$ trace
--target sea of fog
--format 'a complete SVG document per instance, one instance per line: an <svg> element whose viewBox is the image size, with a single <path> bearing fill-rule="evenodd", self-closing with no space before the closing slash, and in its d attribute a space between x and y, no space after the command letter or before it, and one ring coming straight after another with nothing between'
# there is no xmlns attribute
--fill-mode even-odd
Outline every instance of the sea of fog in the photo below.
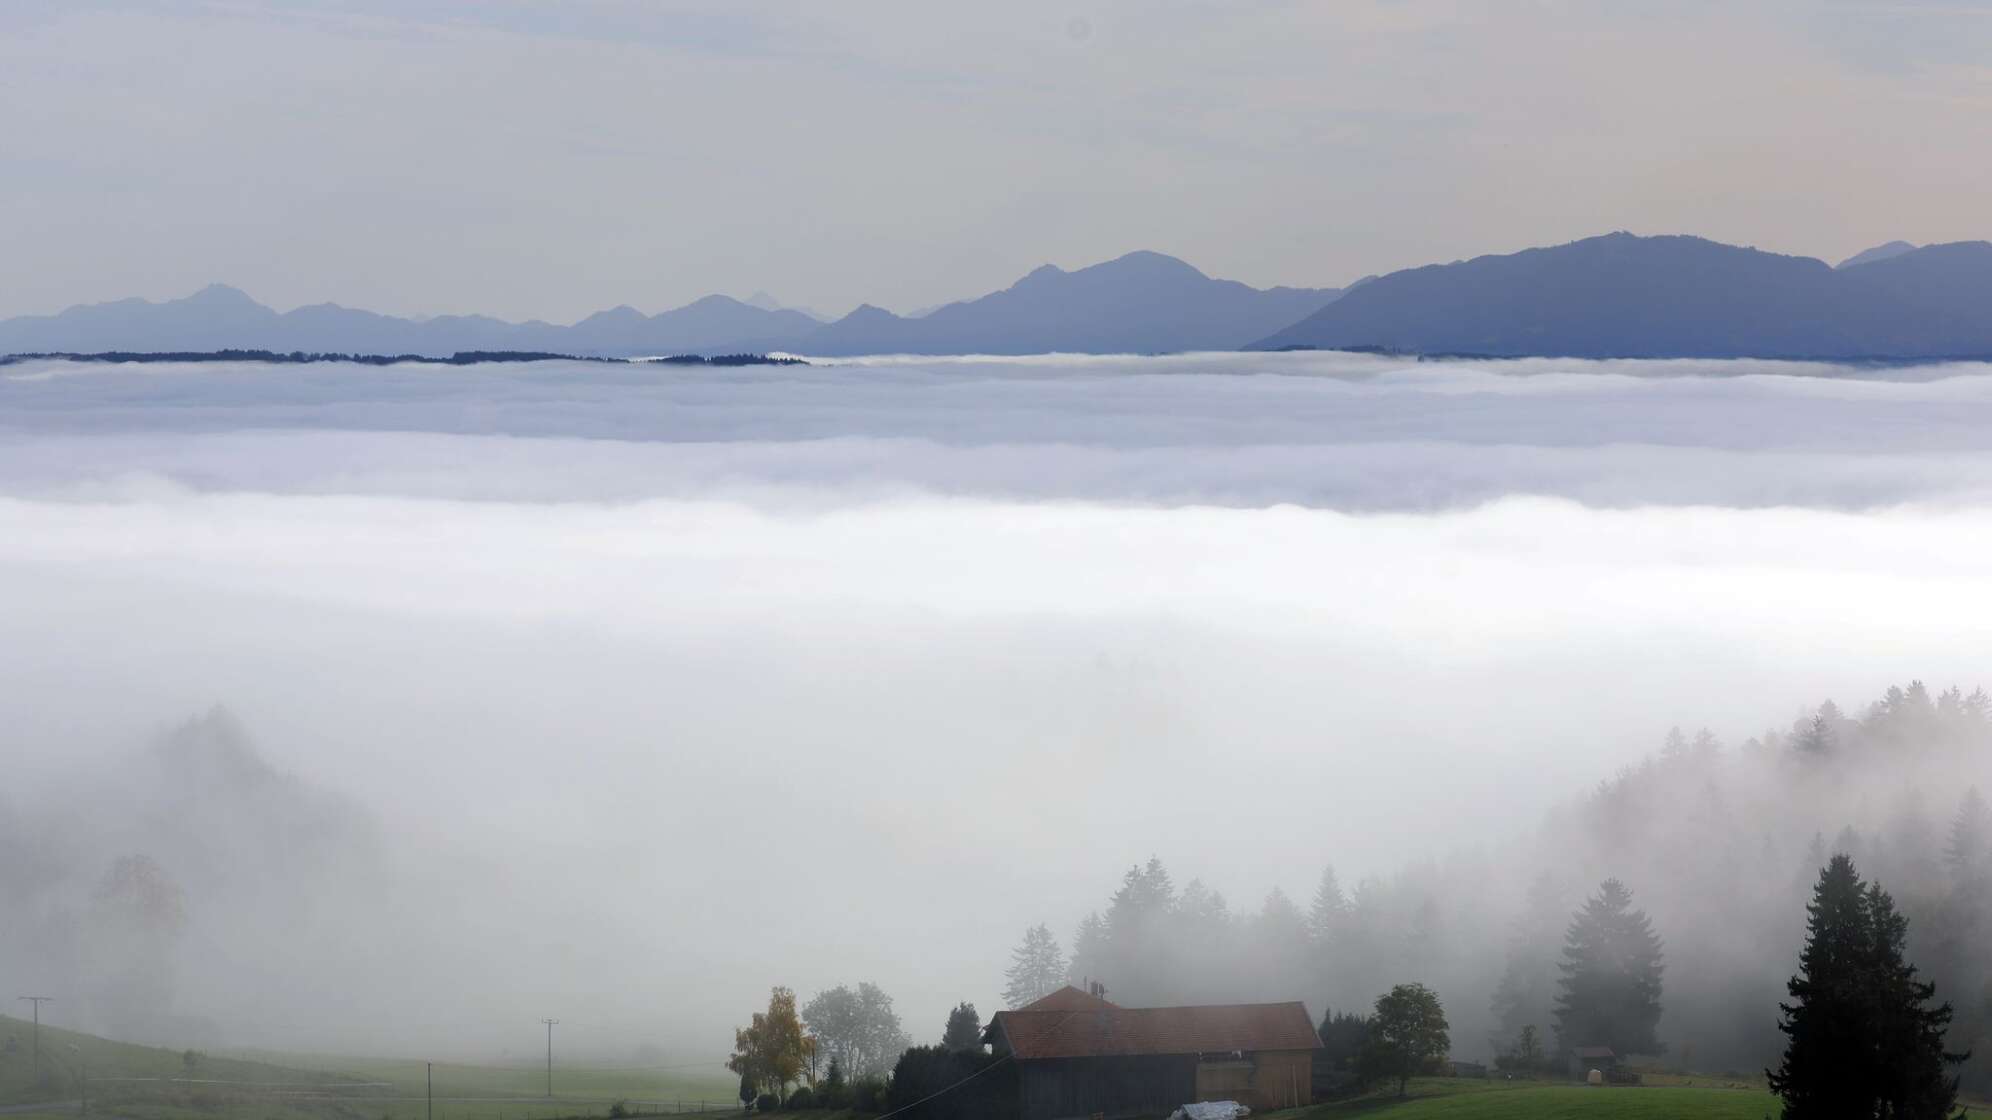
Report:
<svg viewBox="0 0 1992 1120"><path fill-rule="evenodd" d="M1010 945L1039 920L1063 936L1150 854L1250 907L1276 885L1303 899L1326 862L1347 880L1479 851L1656 748L1673 724L1738 742L1829 696L1853 706L1907 679L1992 687L1992 366L1862 369L1765 362L1429 362L1330 354L891 360L729 369L558 363L501 367L19 364L0 369L0 710L9 753L0 803L43 807L142 749L160 730L221 703L278 768L364 807L382 836L382 882L346 879L281 942L239 902L195 897L176 1006L236 1039L383 1048L447 1036L476 1053L529 1049L540 1014L719 1054L766 988L878 980L924 1038L961 998L994 1009ZM82 837L105 824L83 798L41 827ZM285 970L309 947L313 983Z"/></svg>

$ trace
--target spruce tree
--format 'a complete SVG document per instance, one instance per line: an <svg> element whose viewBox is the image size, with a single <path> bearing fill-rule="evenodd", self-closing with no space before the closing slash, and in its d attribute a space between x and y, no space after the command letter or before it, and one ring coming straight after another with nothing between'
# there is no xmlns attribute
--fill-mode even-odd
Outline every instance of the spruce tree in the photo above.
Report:
<svg viewBox="0 0 1992 1120"><path fill-rule="evenodd" d="M1350 908L1333 866L1324 867L1317 885L1307 920L1309 936L1320 950L1331 946L1339 934Z"/></svg>
<svg viewBox="0 0 1992 1120"><path fill-rule="evenodd" d="M1065 983L1067 964L1058 943L1047 926L1041 923L1026 930L1023 941L1013 952L1011 966L1005 970L1006 984L1003 996L1007 1005L1014 1010L1049 994Z"/></svg>
<svg viewBox="0 0 1992 1120"><path fill-rule="evenodd" d="M1992 850L1992 814L1978 790L1974 787L1966 792L1951 823L1944 852L1944 861L1958 880L1968 882L1983 872L1988 850Z"/></svg>
<svg viewBox="0 0 1992 1120"><path fill-rule="evenodd" d="M1955 1113L1958 1081L1947 1071L1966 1057L1944 1051L1944 1035L1952 1016L1949 1004L1927 1007L1935 986L1916 980L1916 970L1902 955L1908 924L1885 891L1862 883L1849 856L1838 853L1822 871L1808 910L1807 936L1798 973L1787 984L1793 1003L1782 1004L1779 1028L1788 1040L1779 1068L1768 1072L1771 1089L1783 1099L1785 1120L1881 1116L1911 1120L1939 1120Z"/></svg>
<svg viewBox="0 0 1992 1120"><path fill-rule="evenodd" d="M1088 914L1079 924L1072 943L1073 947L1068 966L1068 980L1081 986L1104 977L1107 967L1107 949L1106 924L1098 912Z"/></svg>
<svg viewBox="0 0 1992 1120"><path fill-rule="evenodd" d="M1567 932L1555 1011L1559 1041L1564 1049L1582 1046L1608 1046L1619 1055L1663 1053L1655 1031L1660 1017L1663 964L1661 945L1644 911L1631 909L1632 893L1616 879L1608 879L1574 916Z"/></svg>
<svg viewBox="0 0 1992 1120"><path fill-rule="evenodd" d="M946 1022L942 1043L944 1049L957 1053L979 1053L982 1049L981 1026L978 1012L972 1003L962 1002L951 1011Z"/></svg>

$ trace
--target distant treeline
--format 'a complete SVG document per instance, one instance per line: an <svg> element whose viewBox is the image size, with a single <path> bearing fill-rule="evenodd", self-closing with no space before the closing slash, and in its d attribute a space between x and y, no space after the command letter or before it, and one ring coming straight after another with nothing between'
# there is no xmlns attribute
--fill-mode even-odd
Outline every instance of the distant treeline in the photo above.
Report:
<svg viewBox="0 0 1992 1120"><path fill-rule="evenodd" d="M771 356L763 354L742 353L718 355L707 357L694 354L680 355L659 358L635 359L641 362L671 364L700 364L714 366L781 365L808 365L807 361L799 358Z"/></svg>
<svg viewBox="0 0 1992 1120"><path fill-rule="evenodd" d="M60 352L21 353L0 355L0 366L38 360L116 363L260 362L277 364L350 363L380 366L405 363L464 365L503 362L567 361L626 364L632 361L723 366L770 365L807 365L802 359L758 354L682 355L651 359L630 359L586 356L540 351L462 351L443 357L414 354L393 355L302 351L281 352L251 349L226 349L213 351L159 352L110 351L94 353Z"/></svg>

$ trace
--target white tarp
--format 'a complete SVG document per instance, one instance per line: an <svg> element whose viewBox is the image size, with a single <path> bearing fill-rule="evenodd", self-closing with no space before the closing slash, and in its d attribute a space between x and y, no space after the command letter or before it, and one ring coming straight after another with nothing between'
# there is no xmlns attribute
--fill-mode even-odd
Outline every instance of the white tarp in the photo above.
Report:
<svg viewBox="0 0 1992 1120"><path fill-rule="evenodd" d="M1178 1108L1171 1116L1169 1120L1244 1120L1252 1114L1250 1108L1237 1101L1218 1101L1187 1104Z"/></svg>

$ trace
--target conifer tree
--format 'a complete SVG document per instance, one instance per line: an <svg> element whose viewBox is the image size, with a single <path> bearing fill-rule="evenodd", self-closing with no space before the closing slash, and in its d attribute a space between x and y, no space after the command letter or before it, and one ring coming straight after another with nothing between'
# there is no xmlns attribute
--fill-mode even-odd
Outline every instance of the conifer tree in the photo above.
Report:
<svg viewBox="0 0 1992 1120"><path fill-rule="evenodd" d="M1952 1016L1949 1004L1927 1007L1935 986L1916 980L1916 970L1902 955L1908 926L1886 891L1862 883L1849 856L1837 854L1822 871L1808 910L1807 935L1799 972L1787 984L1793 1003L1782 1004L1779 1028L1788 1040L1779 1068L1768 1072L1771 1089L1783 1099L1785 1120L1880 1116L1917 1120L1941 1120L1955 1111L1958 1082L1947 1070L1965 1057L1944 1051L1944 1035Z"/></svg>
<svg viewBox="0 0 1992 1120"><path fill-rule="evenodd" d="M1944 861L1959 880L1968 883L1983 871L1988 849L1992 847L1992 815L1979 791L1974 787L1967 791L1951 824L1944 852Z"/></svg>
<svg viewBox="0 0 1992 1120"><path fill-rule="evenodd" d="M1665 1049L1656 1036L1664 967L1660 943L1644 911L1631 909L1632 893L1616 879L1608 879L1574 916L1566 934L1556 1010L1561 1047L1607 1046L1620 1055L1661 1053Z"/></svg>
<svg viewBox="0 0 1992 1120"><path fill-rule="evenodd" d="M1332 945L1349 911L1349 903L1341 888L1334 868L1328 865L1322 872L1315 891L1308 916L1308 933L1319 949Z"/></svg>
<svg viewBox="0 0 1992 1120"><path fill-rule="evenodd" d="M1097 911L1083 918L1075 933L1068 969L1068 980L1081 986L1104 977L1106 969L1106 929L1104 920Z"/></svg>
<svg viewBox="0 0 1992 1120"><path fill-rule="evenodd" d="M1021 1007L1051 993L1066 982L1067 964L1058 943L1047 926L1041 923L1026 930L1023 941L1013 952L1011 966L1005 970L1006 983L1004 997L1007 1006L1013 1009Z"/></svg>
<svg viewBox="0 0 1992 1120"><path fill-rule="evenodd" d="M951 1011L946 1022L942 1043L943 1048L953 1053L979 1053L982 1049L981 1026L978 1012L972 1003L962 1002Z"/></svg>

